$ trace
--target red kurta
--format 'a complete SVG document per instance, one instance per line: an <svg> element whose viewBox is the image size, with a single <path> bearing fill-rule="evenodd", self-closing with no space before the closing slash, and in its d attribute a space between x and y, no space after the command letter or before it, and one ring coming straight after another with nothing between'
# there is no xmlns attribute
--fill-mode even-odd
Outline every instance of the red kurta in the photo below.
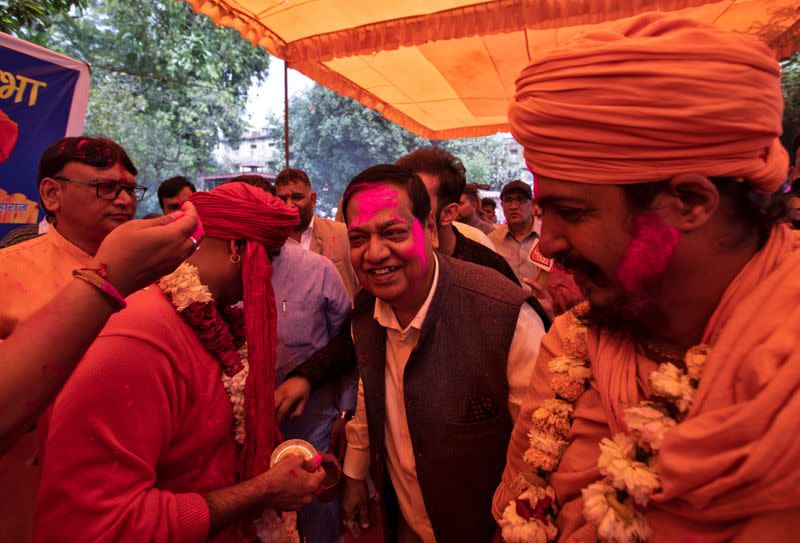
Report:
<svg viewBox="0 0 800 543"><path fill-rule="evenodd" d="M204 350L192 329L184 323L162 291L155 285L128 298L128 308L113 317L74 372L55 402L49 423L41 482L35 514L34 542L67 541L161 541L175 543L206 541L209 527L209 510L200 493L237 483L238 449L232 437L232 407L222 384L219 362ZM231 541L231 533L222 533L213 541Z"/></svg>

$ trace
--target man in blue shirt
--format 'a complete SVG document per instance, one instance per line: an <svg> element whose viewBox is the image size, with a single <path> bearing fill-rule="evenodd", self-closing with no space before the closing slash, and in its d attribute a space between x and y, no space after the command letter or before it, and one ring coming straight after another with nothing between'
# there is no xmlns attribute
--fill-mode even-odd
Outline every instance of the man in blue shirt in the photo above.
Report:
<svg viewBox="0 0 800 543"><path fill-rule="evenodd" d="M285 380L287 374L338 333L351 308L351 299L334 264L326 258L303 248L290 238L281 249L280 254L271 257L272 269L272 282L277 309L276 387ZM357 392L355 375L351 373L315 389L304 408L296 409L285 418L279 416L280 428L285 439L303 439L309 442L319 451L329 451L332 432L340 411L347 413L355 409ZM338 498L326 504L316 500L299 511L299 523L304 534L310 543L327 543L337 540L341 527Z"/></svg>

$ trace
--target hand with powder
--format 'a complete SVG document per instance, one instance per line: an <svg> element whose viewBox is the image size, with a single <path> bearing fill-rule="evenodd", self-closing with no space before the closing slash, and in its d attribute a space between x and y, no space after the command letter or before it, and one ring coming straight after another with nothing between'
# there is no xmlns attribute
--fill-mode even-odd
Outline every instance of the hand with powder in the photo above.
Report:
<svg viewBox="0 0 800 543"><path fill-rule="evenodd" d="M55 397L80 359L117 307L105 292L77 277L36 313L20 324L0 346L0 403L5 407L0 414L0 454L4 453L34 422ZM197 236L198 216L193 206L186 202L181 213L144 221L131 221L118 227L105 238L96 255L97 260L107 265L109 282L125 297L175 269L191 252L194 244L188 239L191 234Z"/></svg>

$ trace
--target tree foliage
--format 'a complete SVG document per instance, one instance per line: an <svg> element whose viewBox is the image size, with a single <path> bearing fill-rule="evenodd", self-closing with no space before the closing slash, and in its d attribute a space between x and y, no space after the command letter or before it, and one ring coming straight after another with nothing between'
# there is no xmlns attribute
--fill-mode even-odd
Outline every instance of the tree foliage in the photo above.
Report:
<svg viewBox="0 0 800 543"><path fill-rule="evenodd" d="M782 63L783 74L782 81L785 103L783 124L784 132L782 140L787 149L791 150L796 146L800 145L800 51ZM794 156L790 158L794 160Z"/></svg>
<svg viewBox="0 0 800 543"><path fill-rule="evenodd" d="M269 57L265 51L255 48L232 29L217 28L205 16L196 16L186 3L172 0L92 0L79 17L63 16L55 19L47 40L49 47L89 63L92 68L91 94L85 133L93 135L103 135L118 141L129 153L140 170L139 181L153 189L142 208L143 213L157 208L153 195L159 182L168 176L180 174L191 177L216 169L212 151L222 139L237 142L246 128L245 109L248 87L267 74Z"/></svg>
<svg viewBox="0 0 800 543"><path fill-rule="evenodd" d="M319 197L318 205L326 210L336 206L350 178L371 165L390 162L422 146L435 145L446 148L461 158L467 169L468 181L489 184L497 187L513 178L514 168L510 166L500 137L478 138L443 141L428 140L414 135L387 120L377 113L348 98L339 95L321 86L316 85L303 94L293 99L290 104L290 165L305 170L311 178ZM283 118L274 118L270 120L271 135L278 141L283 142Z"/></svg>
<svg viewBox="0 0 800 543"><path fill-rule="evenodd" d="M89 0L0 0L0 31L18 36L29 41L40 42L45 38L44 33L53 22L53 18L68 12L73 8L85 8Z"/></svg>

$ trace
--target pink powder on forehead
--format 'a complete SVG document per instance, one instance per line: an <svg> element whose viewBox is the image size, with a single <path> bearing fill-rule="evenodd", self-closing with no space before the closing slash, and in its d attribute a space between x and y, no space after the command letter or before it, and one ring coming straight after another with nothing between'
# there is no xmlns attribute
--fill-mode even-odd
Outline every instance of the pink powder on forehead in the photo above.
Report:
<svg viewBox="0 0 800 543"><path fill-rule="evenodd" d="M634 224L633 236L616 270L616 276L625 290L632 293L639 292L647 280L657 276L664 272L679 242L680 236L678 229L672 226L667 226L655 212L639 216Z"/></svg>
<svg viewBox="0 0 800 543"><path fill-rule="evenodd" d="M354 223L362 223L370 220L378 213L388 208L394 209L398 207L397 197L398 193L396 189L382 186L378 187L366 189L353 196L357 203L357 214Z"/></svg>

